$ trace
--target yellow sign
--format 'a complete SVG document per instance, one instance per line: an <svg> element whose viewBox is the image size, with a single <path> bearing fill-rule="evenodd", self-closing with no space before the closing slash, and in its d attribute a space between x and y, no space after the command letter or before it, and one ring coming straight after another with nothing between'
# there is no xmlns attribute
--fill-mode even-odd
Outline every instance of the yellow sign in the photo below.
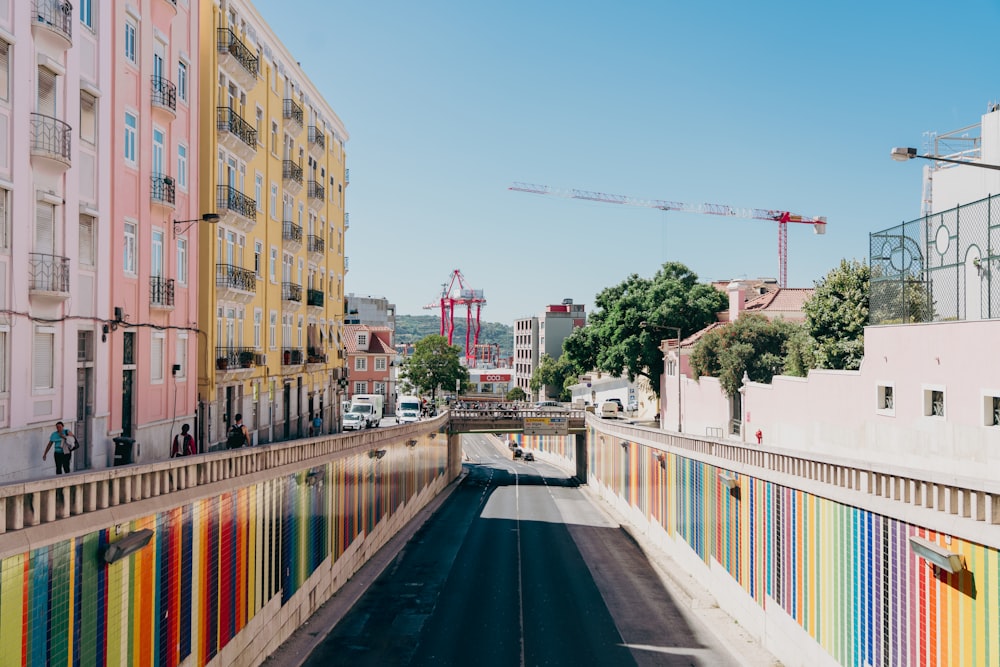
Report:
<svg viewBox="0 0 1000 667"><path fill-rule="evenodd" d="M568 434L568 417L523 417L523 431L525 435L551 435L564 436Z"/></svg>

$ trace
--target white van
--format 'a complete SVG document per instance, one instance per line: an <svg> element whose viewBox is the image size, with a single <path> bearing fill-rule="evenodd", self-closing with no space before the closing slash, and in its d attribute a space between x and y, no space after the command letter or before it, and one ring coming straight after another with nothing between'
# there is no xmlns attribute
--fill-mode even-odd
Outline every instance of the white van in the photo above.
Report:
<svg viewBox="0 0 1000 667"><path fill-rule="evenodd" d="M617 419L619 415L620 404L614 401L609 401L601 402L599 413L599 417L604 418Z"/></svg>

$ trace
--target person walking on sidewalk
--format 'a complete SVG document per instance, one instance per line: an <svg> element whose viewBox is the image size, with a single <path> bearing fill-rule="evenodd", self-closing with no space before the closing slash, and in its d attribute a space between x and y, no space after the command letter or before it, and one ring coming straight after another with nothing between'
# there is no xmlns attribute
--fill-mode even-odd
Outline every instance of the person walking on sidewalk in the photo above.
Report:
<svg viewBox="0 0 1000 667"><path fill-rule="evenodd" d="M51 434L43 455L43 461L46 460L48 452L54 448L54 456L57 475L70 472L71 452L77 448L78 444L75 435L70 431L64 427L64 423L60 421L56 423L56 430ZM69 439L72 439L73 445L70 444Z"/></svg>

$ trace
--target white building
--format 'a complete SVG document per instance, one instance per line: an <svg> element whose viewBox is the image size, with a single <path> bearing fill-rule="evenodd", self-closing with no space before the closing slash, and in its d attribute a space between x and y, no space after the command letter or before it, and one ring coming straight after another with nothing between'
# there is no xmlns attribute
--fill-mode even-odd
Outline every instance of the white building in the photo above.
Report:
<svg viewBox="0 0 1000 667"><path fill-rule="evenodd" d="M541 397L533 397L529 385L531 377L540 362L542 355L547 354L557 360L561 355L563 342L574 330L587 324L584 304L574 304L572 299L564 299L561 304L549 305L541 315L517 319L514 324L514 385L521 388L533 400Z"/></svg>

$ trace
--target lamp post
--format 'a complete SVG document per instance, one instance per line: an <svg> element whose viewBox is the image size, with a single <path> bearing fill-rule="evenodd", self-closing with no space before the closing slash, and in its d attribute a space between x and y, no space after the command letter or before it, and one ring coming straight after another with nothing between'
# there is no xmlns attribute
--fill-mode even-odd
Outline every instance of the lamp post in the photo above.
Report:
<svg viewBox="0 0 1000 667"><path fill-rule="evenodd" d="M652 325L643 320L640 324L640 328L654 331L661 330L676 332L677 345L676 354L677 392L677 433L682 432L681 403L681 356L680 351L681 335L681 331L680 327Z"/></svg>
<svg viewBox="0 0 1000 667"><path fill-rule="evenodd" d="M938 162L942 162L994 170L1000 170L1000 165L987 164L983 163L929 155L922 155L917 153L917 149L912 147L896 147L891 150L891 156L893 160L904 162L915 158L919 158Z"/></svg>
<svg viewBox="0 0 1000 667"><path fill-rule="evenodd" d="M184 233L193 225L200 222L217 223L221 217L216 213L204 213L200 218L188 220L173 220L173 235L176 236ZM187 224L187 226L179 232L177 230L177 224Z"/></svg>

